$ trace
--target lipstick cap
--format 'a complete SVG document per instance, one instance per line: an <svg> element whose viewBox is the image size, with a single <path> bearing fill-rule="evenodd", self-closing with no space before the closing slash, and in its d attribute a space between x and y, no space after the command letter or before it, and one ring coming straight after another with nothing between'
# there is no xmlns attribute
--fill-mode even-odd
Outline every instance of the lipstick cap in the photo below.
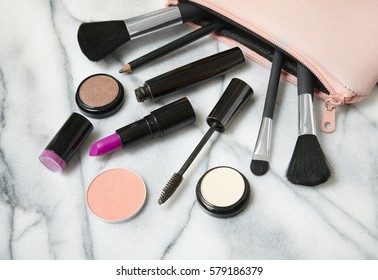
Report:
<svg viewBox="0 0 378 280"><path fill-rule="evenodd" d="M213 109L207 118L207 123L211 126L216 122L216 131L223 132L241 109L246 102L253 94L253 90L248 84L241 80L237 78L233 78L225 91L218 102Z"/></svg>
<svg viewBox="0 0 378 280"><path fill-rule="evenodd" d="M40 161L49 169L54 172L61 172L66 166L81 145L89 135L93 129L93 124L83 116L77 113L72 113L71 115L56 134L39 157Z"/></svg>

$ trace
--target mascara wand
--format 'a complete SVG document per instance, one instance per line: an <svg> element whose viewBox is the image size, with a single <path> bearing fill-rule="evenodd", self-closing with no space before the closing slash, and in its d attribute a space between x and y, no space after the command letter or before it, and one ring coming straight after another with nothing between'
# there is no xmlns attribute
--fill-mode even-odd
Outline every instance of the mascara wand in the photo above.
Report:
<svg viewBox="0 0 378 280"><path fill-rule="evenodd" d="M174 173L164 188L158 201L160 205L167 201L177 189L183 180L183 175L215 131L224 132L227 127L241 109L246 102L253 94L252 88L242 80L235 78L233 78L227 88L215 106L207 118L207 122L210 127L195 149L178 172Z"/></svg>

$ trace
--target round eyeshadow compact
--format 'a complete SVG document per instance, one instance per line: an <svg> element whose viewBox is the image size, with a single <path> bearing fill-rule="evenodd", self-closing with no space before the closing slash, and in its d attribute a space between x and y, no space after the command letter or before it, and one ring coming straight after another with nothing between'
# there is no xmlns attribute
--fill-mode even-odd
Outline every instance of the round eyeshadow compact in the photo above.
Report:
<svg viewBox="0 0 378 280"><path fill-rule="evenodd" d="M137 215L144 205L147 193L145 184L139 175L127 169L117 168L119 169L111 169L104 172L97 176L91 183L87 191L87 204L92 213L93 213L100 219L104 221L113 223L126 221Z"/></svg>
<svg viewBox="0 0 378 280"><path fill-rule="evenodd" d="M107 74L95 74L84 79L79 86L76 93L76 101L77 105L86 116L94 118L104 118L115 114L121 107L124 101L124 89L121 83L113 77Z"/></svg>
<svg viewBox="0 0 378 280"><path fill-rule="evenodd" d="M196 193L197 199L202 208L206 210L206 212L213 216L223 218L231 217L238 214L247 206L250 195L250 186L245 176L235 169L227 166L219 166L221 167L216 167L206 172L200 179L196 188Z"/></svg>

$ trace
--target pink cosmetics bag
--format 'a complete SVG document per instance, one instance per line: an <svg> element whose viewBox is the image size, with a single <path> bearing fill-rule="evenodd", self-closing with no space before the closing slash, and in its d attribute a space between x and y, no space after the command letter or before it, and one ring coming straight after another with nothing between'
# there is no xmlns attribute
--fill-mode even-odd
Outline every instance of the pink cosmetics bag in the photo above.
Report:
<svg viewBox="0 0 378 280"><path fill-rule="evenodd" d="M190 0L212 14L230 24L217 32L216 37L220 40L232 46L239 46L248 57L269 68L275 46L281 49L288 57L284 66L283 77L296 84L296 61L301 61L318 79L316 95L325 100L325 111L321 125L321 129L326 132L331 132L335 130L336 107L343 104L355 103L367 97L372 91L378 80L378 1L374 0L361 1L357 0L340 1L318 0L287 0L283 1L275 0ZM168 5L175 4L182 1L174 0L168 0Z"/></svg>

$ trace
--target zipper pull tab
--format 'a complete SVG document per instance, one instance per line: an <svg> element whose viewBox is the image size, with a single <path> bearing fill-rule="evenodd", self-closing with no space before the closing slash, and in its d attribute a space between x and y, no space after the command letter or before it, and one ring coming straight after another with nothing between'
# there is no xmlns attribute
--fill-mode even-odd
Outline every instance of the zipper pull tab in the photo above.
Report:
<svg viewBox="0 0 378 280"><path fill-rule="evenodd" d="M336 106L340 105L341 103L340 101L330 98L325 101L325 109L323 117L321 124L321 130L324 132L330 133L336 130Z"/></svg>

